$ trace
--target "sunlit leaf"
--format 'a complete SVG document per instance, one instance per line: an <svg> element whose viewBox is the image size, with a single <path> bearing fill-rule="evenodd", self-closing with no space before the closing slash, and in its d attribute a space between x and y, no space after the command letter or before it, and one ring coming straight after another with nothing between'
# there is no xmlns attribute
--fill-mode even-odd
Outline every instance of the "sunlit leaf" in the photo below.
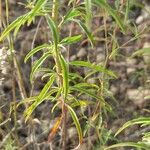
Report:
<svg viewBox="0 0 150 150"><path fill-rule="evenodd" d="M72 44L81 40L82 36L83 35L76 35L78 36L67 37L63 39L60 43L60 44L65 45L67 45Z"/></svg>
<svg viewBox="0 0 150 150"><path fill-rule="evenodd" d="M86 67L94 70L97 71L106 73L106 74L116 78L116 75L111 71L102 67L103 66L93 64L89 62L81 61L73 61L71 62L70 63L70 64L75 66Z"/></svg>
<svg viewBox="0 0 150 150"><path fill-rule="evenodd" d="M69 86L68 73L68 68L67 63L61 54L60 59L60 61L62 69L63 83L63 87L64 97L66 101L66 99L68 94Z"/></svg>
<svg viewBox="0 0 150 150"><path fill-rule="evenodd" d="M146 150L150 149L150 146L147 145L143 143L127 142L125 142L121 143L115 144L106 148L103 149L105 150L112 149L120 147L133 147L140 148Z"/></svg>
<svg viewBox="0 0 150 150"><path fill-rule="evenodd" d="M77 9L73 8L75 9L71 9L66 15L63 20L64 24L66 21L69 21L74 18L81 15L81 12Z"/></svg>
<svg viewBox="0 0 150 150"><path fill-rule="evenodd" d="M30 81L34 80L33 79L33 77L35 73L38 69L43 63L51 54L52 53L46 52L48 53L44 53L42 57L33 64L32 69L30 76Z"/></svg>
<svg viewBox="0 0 150 150"><path fill-rule="evenodd" d="M141 118L134 119L125 123L117 132L115 135L115 136L119 134L121 132L126 128L132 125L139 124L146 125L150 125L150 117L139 117Z"/></svg>
<svg viewBox="0 0 150 150"><path fill-rule="evenodd" d="M44 45L41 45L31 50L26 56L24 60L25 64L29 58L39 51L43 49L48 49L53 48L51 46L47 44L42 44Z"/></svg>
<svg viewBox="0 0 150 150"><path fill-rule="evenodd" d="M14 30L19 24L19 23L27 14L24 15L19 17L9 25L7 27L2 33L0 37L0 41L1 41L7 37L5 36L8 36L12 30Z"/></svg>
<svg viewBox="0 0 150 150"><path fill-rule="evenodd" d="M94 45L94 41L93 37L91 33L86 26L82 21L75 19L73 19L71 20L77 23L78 23L78 24L81 28L86 34L88 38L89 39L92 46L93 47Z"/></svg>
<svg viewBox="0 0 150 150"><path fill-rule="evenodd" d="M84 107L89 105L96 104L92 101L84 100L78 100L74 102L71 104L71 107L78 107L76 106Z"/></svg>
<svg viewBox="0 0 150 150"><path fill-rule="evenodd" d="M47 95L47 94L51 87L55 79L55 75L52 75L47 83L44 87L35 101L31 106L27 108L24 114L26 118L26 122L36 107L44 101Z"/></svg>
<svg viewBox="0 0 150 150"><path fill-rule="evenodd" d="M53 37L55 45L56 46L59 40L59 34L57 33L59 33L55 24L55 23L50 16L46 16L46 18L48 25L51 30Z"/></svg>
<svg viewBox="0 0 150 150"><path fill-rule="evenodd" d="M67 106L67 107L71 115L75 125L77 129L79 140L80 145L83 141L83 138L82 131L78 118L74 110L68 105Z"/></svg>
<svg viewBox="0 0 150 150"><path fill-rule="evenodd" d="M99 89L99 86L95 85L97 84L84 83L79 83L75 85L75 87L86 88L92 88Z"/></svg>
<svg viewBox="0 0 150 150"><path fill-rule="evenodd" d="M3 32L1 36L0 37L0 41L1 41L7 37L10 33L11 31L15 29L14 33L15 37L20 27L26 23L27 21L31 20L30 23L34 17L38 14L39 10L43 7L43 3L44 4L48 1L46 0L38 0L34 7L31 11L27 13L22 16L19 17L9 25L7 27Z"/></svg>
<svg viewBox="0 0 150 150"><path fill-rule="evenodd" d="M73 86L69 88L74 91L78 91L82 93L86 94L95 99L100 100L100 97L96 96L97 95L93 92L94 91L90 89L86 89L82 87L81 89L81 87Z"/></svg>

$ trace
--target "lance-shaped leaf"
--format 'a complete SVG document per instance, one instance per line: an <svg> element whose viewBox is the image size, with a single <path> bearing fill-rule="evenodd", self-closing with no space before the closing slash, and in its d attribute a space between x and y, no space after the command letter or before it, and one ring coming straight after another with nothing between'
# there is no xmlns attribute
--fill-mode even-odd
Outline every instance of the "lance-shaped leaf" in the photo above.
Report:
<svg viewBox="0 0 150 150"><path fill-rule="evenodd" d="M115 135L115 136L119 134L121 132L126 128L132 125L139 124L146 125L150 125L150 117L139 117L141 118L134 119L125 123L117 132Z"/></svg>
<svg viewBox="0 0 150 150"><path fill-rule="evenodd" d="M5 36L8 36L12 30L14 30L19 24L20 26L20 21L28 15L29 14L25 14L25 15L19 17L9 25L7 27L2 33L0 37L0 41L1 41L7 37Z"/></svg>
<svg viewBox="0 0 150 150"><path fill-rule="evenodd" d="M94 70L97 71L106 73L108 75L116 78L116 75L111 71L102 67L103 66L93 64L89 62L81 61L73 61L71 62L70 63L70 64L75 66L86 67Z"/></svg>
<svg viewBox="0 0 150 150"><path fill-rule="evenodd" d="M35 73L38 69L43 63L51 54L50 52L45 52L47 53L44 53L42 57L33 64L32 69L30 76L30 81L34 80L33 79L33 77Z"/></svg>
<svg viewBox="0 0 150 150"><path fill-rule="evenodd" d="M60 61L62 70L63 84L64 100L65 99L66 100L68 93L69 87L69 83L68 70L67 62L65 60L61 54L60 56Z"/></svg>
<svg viewBox="0 0 150 150"><path fill-rule="evenodd" d="M76 106L84 107L89 105L96 104L92 101L84 100L77 100L71 104L71 107L78 107Z"/></svg>
<svg viewBox="0 0 150 150"><path fill-rule="evenodd" d="M65 16L59 26L64 23L71 20L72 19L73 19L78 16L81 16L81 12L76 8L74 8L70 10Z"/></svg>
<svg viewBox="0 0 150 150"><path fill-rule="evenodd" d="M43 49L51 49L53 47L47 44L42 44L44 45L41 45L31 50L26 56L24 60L25 64L29 58L39 51Z"/></svg>
<svg viewBox="0 0 150 150"><path fill-rule="evenodd" d="M103 8L105 8L105 9L109 14L110 15L114 18L116 22L123 32L125 32L125 28L123 22L116 11L115 10L111 8L111 6L106 3L105 0L94 0L96 4L97 4Z"/></svg>
<svg viewBox="0 0 150 150"><path fill-rule="evenodd" d="M67 37L63 39L60 43L60 44L65 45L67 45L72 44L81 40L82 36L83 35L76 35L78 36Z"/></svg>
<svg viewBox="0 0 150 150"><path fill-rule="evenodd" d="M125 143L121 143L115 144L106 148L104 148L104 150L115 149L113 148L124 147L135 147L141 149L146 150L150 149L150 146L145 144L141 142L137 143L133 142L123 142Z"/></svg>
<svg viewBox="0 0 150 150"><path fill-rule="evenodd" d="M59 36L55 22L54 22L50 16L46 16L46 18L48 25L51 30L52 33L55 46L57 45L59 40Z"/></svg>
<svg viewBox="0 0 150 150"><path fill-rule="evenodd" d="M3 32L1 36L0 37L0 41L1 41L7 37L10 33L11 31L15 29L14 35L16 36L17 33L20 27L26 23L27 21L31 20L37 15L39 11L43 6L43 4L45 4L47 0L38 0L36 4L33 9L29 12L19 17L9 25L7 27Z"/></svg>
<svg viewBox="0 0 150 150"><path fill-rule="evenodd" d="M143 48L138 50L132 54L132 57L144 55L150 55L150 47L148 48Z"/></svg>
<svg viewBox="0 0 150 150"><path fill-rule="evenodd" d="M77 22L75 23L79 23L78 24L81 28L86 34L88 38L89 39L92 46L92 48L94 44L94 40L93 37L91 33L88 29L84 23L79 20L75 19L72 19L72 21Z"/></svg>
<svg viewBox="0 0 150 150"><path fill-rule="evenodd" d="M29 18L32 19L30 16L31 16L31 12L26 13L28 14L23 15L23 16L18 23L15 29L14 30L14 36L15 38L21 26L25 24L29 19Z"/></svg>
<svg viewBox="0 0 150 150"><path fill-rule="evenodd" d="M83 138L82 130L77 116L74 110L68 105L67 106L67 107L71 115L77 130L79 139L79 145L82 144Z"/></svg>
<svg viewBox="0 0 150 150"><path fill-rule="evenodd" d="M93 89L86 89L82 87L74 86L73 86L69 88L73 91L77 91L88 95L92 98L93 98L97 100L102 100L102 102L104 102L103 99L100 98L102 97L96 96L95 92L93 92Z"/></svg>
<svg viewBox="0 0 150 150"><path fill-rule="evenodd" d="M31 17L36 16L37 13L43 6L47 1L48 0L38 0L36 4L32 10L31 9L32 14L31 12Z"/></svg>
<svg viewBox="0 0 150 150"><path fill-rule="evenodd" d="M47 83L44 87L35 101L29 108L27 108L24 114L26 118L26 122L36 107L40 104L45 100L46 97L47 99L47 94L51 87L55 79L55 75L52 75Z"/></svg>
<svg viewBox="0 0 150 150"><path fill-rule="evenodd" d="M99 86L95 85L97 84L84 83L79 83L75 85L75 87L86 88L92 88L99 89Z"/></svg>

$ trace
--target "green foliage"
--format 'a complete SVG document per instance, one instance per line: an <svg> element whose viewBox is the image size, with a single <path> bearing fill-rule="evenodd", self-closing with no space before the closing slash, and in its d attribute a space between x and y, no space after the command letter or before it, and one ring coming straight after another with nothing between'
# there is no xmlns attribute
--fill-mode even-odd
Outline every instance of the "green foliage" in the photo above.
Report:
<svg viewBox="0 0 150 150"><path fill-rule="evenodd" d="M72 61L74 62L70 62L70 64L75 66L86 67L94 70L94 71L106 73L106 74L115 78L116 78L116 75L111 71L102 67L103 66L93 64L89 62L81 61Z"/></svg>
<svg viewBox="0 0 150 150"><path fill-rule="evenodd" d="M132 54L132 57L144 55L146 55L150 54L150 48L143 48L139 50L138 50Z"/></svg>
<svg viewBox="0 0 150 150"><path fill-rule="evenodd" d="M123 130L128 127L132 125L138 124L142 124L142 126L149 125L150 125L150 117L141 117L143 118L134 119L125 123L117 132L115 135L116 136L117 135Z"/></svg>
<svg viewBox="0 0 150 150"><path fill-rule="evenodd" d="M60 60L62 71L63 82L63 86L64 100L66 101L69 90L69 84L68 71L68 65L66 61L65 60L61 54L60 56Z"/></svg>
<svg viewBox="0 0 150 150"><path fill-rule="evenodd" d="M79 141L80 143L78 144L82 144L83 139L82 130L77 116L73 109L68 105L67 104L67 108L68 108L73 120L78 132L79 137Z"/></svg>
<svg viewBox="0 0 150 150"><path fill-rule="evenodd" d="M26 120L28 119L36 107L44 101L47 97L48 92L50 89L55 79L55 75L52 75L49 80L40 93L33 104L28 108L27 109L24 114L25 114ZM51 92L50 94L52 94Z"/></svg>
<svg viewBox="0 0 150 150"><path fill-rule="evenodd" d="M100 6L105 9L108 13L110 15L114 18L119 27L121 28L122 32L125 32L125 28L122 20L118 15L116 11L112 8L111 7L105 0L94 0L96 4Z"/></svg>
<svg viewBox="0 0 150 150"><path fill-rule="evenodd" d="M150 136L149 132L147 133L145 133L142 139L143 140L136 143L137 142L126 142L115 144L104 149L106 150L115 148L120 147L135 147L135 148L147 150L150 149ZM139 117L141 118L134 119L125 123L116 133L115 136L116 136L125 129L129 127L130 126L137 125L135 124L140 124L142 126L149 126L150 124L150 117Z"/></svg>
<svg viewBox="0 0 150 150"><path fill-rule="evenodd" d="M84 137L91 128L95 129L98 140L98 147L104 148L111 136L111 131L106 129L105 129L103 117L107 111L112 111L111 105L104 99L107 97L111 98L108 87L109 79L113 79L117 78L116 74L107 68L108 59L114 58L118 54L119 44L115 34L105 32L111 36L112 40L110 46L112 43L111 53L106 48L106 57L104 63L98 64L96 62L92 63L90 61L82 60L69 61L66 57L67 52L62 53L62 48L68 51L71 44L80 43L85 34L93 49L96 44L94 35L92 32L92 19L96 16L96 12L97 8L102 8L106 13L114 19L114 24L121 29L121 31L125 34L130 6L129 0L126 3L125 13L120 13L119 10L120 0L115 0L115 9L105 0L84 0L83 2L72 0L68 1L68 8L66 13L65 11L63 17L59 12L59 8L63 8L58 0L51 1L45 0L37 0L33 2L29 1L26 7L30 9L30 11L19 17L5 28L0 37L0 41L3 41L10 36L11 32L14 31L14 37L15 37L23 25L29 25L37 19L37 17L43 17L46 21L51 39L50 43L45 43L30 50L27 54L24 60L25 63L37 53L43 54L39 58L32 63L32 69L30 75L30 80L32 84L38 72L43 73L42 79L48 78L47 82L39 93L38 95L33 95L27 98L24 98L17 106L28 103L26 110L24 112L25 121L27 121L31 116L36 108L44 101L49 101L53 104L52 113L56 111L56 108L61 109L61 114L53 128L51 135L55 134L61 124L66 122L61 120L66 120L67 111L71 116L74 124L77 130L79 141L79 147L82 143ZM150 137L150 133L146 133L143 137L143 141L138 143L130 142L119 143L106 148L109 149L124 146L129 146L141 148L149 148L148 144ZM129 126L136 124L149 125L150 123L150 118L139 118L128 122L119 129L116 135ZM76 34L72 36L72 29L69 30L70 34L66 37L62 38L62 32L64 25L68 25L71 24L75 24L82 29ZM73 72L71 68L76 69L77 67L87 69L88 73L84 76L80 75L77 71ZM145 48L137 51L132 55L135 56L150 53L150 48ZM54 64L43 69L43 63L49 60L50 56L54 60ZM96 83L88 83L87 79L93 76L97 76L98 82ZM14 143L10 139L9 143L5 146L9 149L14 149L10 145ZM95 110L90 114L85 114L84 111L89 109L87 108ZM107 46L108 42L106 36L104 41ZM113 29L114 25L109 27ZM65 132L66 128L61 130ZM83 128L80 123L84 124ZM52 3L53 7L49 7ZM84 32L82 33L78 33L82 31ZM93 9L94 6L96 9Z"/></svg>

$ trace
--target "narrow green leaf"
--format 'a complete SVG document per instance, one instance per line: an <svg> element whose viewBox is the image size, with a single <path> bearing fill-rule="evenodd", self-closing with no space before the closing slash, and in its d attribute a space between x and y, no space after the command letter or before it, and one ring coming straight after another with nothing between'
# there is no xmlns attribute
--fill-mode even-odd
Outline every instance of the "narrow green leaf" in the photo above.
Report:
<svg viewBox="0 0 150 150"><path fill-rule="evenodd" d="M76 73L69 73L69 77L72 82L72 78L73 80L79 78L77 79L84 80L82 76Z"/></svg>
<svg viewBox="0 0 150 150"><path fill-rule="evenodd" d="M21 26L25 24L30 17L31 16L31 12L28 12L28 13L24 15L18 23L15 29L14 30L14 36L15 38Z"/></svg>
<svg viewBox="0 0 150 150"><path fill-rule="evenodd" d="M63 19L63 23L66 23L64 22L69 21L74 18L78 16L81 16L81 12L79 10L75 8L74 8L70 10Z"/></svg>
<svg viewBox="0 0 150 150"><path fill-rule="evenodd" d="M100 100L101 98L97 96L96 95L93 91L93 89L88 89L88 90L82 87L81 89L81 87L73 86L69 88L74 91L78 91L82 93L86 94L95 99Z"/></svg>
<svg viewBox="0 0 150 150"><path fill-rule="evenodd" d="M32 14L31 12L31 18L37 15L37 12L39 12L39 9L40 11L43 6L47 1L48 0L38 0L36 4L32 10L31 9Z"/></svg>
<svg viewBox="0 0 150 150"><path fill-rule="evenodd" d="M75 19L72 19L72 21L77 22L75 23L79 23L78 24L81 28L86 34L89 39L92 46L92 48L94 44L94 40L93 37L91 33L88 29L84 23L79 20Z"/></svg>
<svg viewBox="0 0 150 150"><path fill-rule="evenodd" d="M126 128L132 125L138 124L149 125L150 125L150 117L139 117L141 118L134 119L125 123L117 132L115 135L116 136Z"/></svg>
<svg viewBox="0 0 150 150"><path fill-rule="evenodd" d="M111 8L111 6L103 0L94 0L96 4L97 4L103 8L105 8L105 9L109 14L110 15L114 18L119 27L121 28L122 32L125 32L125 28L122 20L119 16L117 12L115 12L115 10Z"/></svg>
<svg viewBox="0 0 150 150"><path fill-rule="evenodd" d="M44 53L42 57L33 64L32 69L30 76L30 81L34 80L33 79L33 77L35 73L42 64L51 54L50 52L45 52L47 53Z"/></svg>
<svg viewBox="0 0 150 150"><path fill-rule="evenodd" d="M7 27L2 33L0 37L0 41L4 40L6 37L7 36L9 35L11 31L15 29L18 24L19 24L20 20L22 20L27 14L24 15L19 17L9 25Z"/></svg>
<svg viewBox="0 0 150 150"><path fill-rule="evenodd" d="M26 122L36 107L40 104L45 100L46 97L47 99L47 94L51 87L55 79L55 75L52 75L47 83L44 87L35 101L29 108L27 108L24 114L26 118Z"/></svg>
<svg viewBox="0 0 150 150"><path fill-rule="evenodd" d="M20 101L17 105L18 108L21 104L28 103L32 102L36 100L37 96L33 96L33 97L26 98Z"/></svg>
<svg viewBox="0 0 150 150"><path fill-rule="evenodd" d="M65 45L67 45L72 44L81 40L82 36L83 35L76 35L78 36L67 37L63 39L60 43L60 44Z"/></svg>
<svg viewBox="0 0 150 150"><path fill-rule="evenodd" d="M25 64L29 58L39 51L43 49L44 49L48 48L49 49L53 47L47 44L42 44L44 45L41 45L31 50L26 56L24 60Z"/></svg>
<svg viewBox="0 0 150 150"><path fill-rule="evenodd" d="M146 150L150 149L150 146L147 145L143 143L127 142L123 142L125 143L121 143L115 144L106 148L104 148L104 150L113 149L113 148L122 147L133 147L140 148Z"/></svg>
<svg viewBox="0 0 150 150"><path fill-rule="evenodd" d="M132 57L144 55L150 54L150 47L148 48L143 48L138 50L132 54Z"/></svg>
<svg viewBox="0 0 150 150"><path fill-rule="evenodd" d="M99 86L95 85L97 84L84 83L79 83L75 85L75 87L86 88L92 88L99 89Z"/></svg>
<svg viewBox="0 0 150 150"><path fill-rule="evenodd" d="M14 21L5 29L0 37L0 41L1 41L7 37L10 33L11 31L15 29L14 35L16 36L17 33L20 27L24 24L29 20L32 20L34 16L35 17L38 13L39 11L43 6L43 4L45 4L47 0L38 0L36 4L33 9L29 12L25 14L24 15L19 17Z"/></svg>
<svg viewBox="0 0 150 150"><path fill-rule="evenodd" d="M84 100L78 100L74 102L71 104L71 107L78 107L76 106L84 107L89 105L96 104L92 101Z"/></svg>
<svg viewBox="0 0 150 150"><path fill-rule="evenodd" d="M59 37L56 25L55 24L55 23L50 16L46 16L46 18L48 25L51 30L53 37L55 45L57 45L58 41L59 41Z"/></svg>
<svg viewBox="0 0 150 150"><path fill-rule="evenodd" d="M67 107L71 115L75 125L76 126L79 138L79 143L82 144L83 139L82 130L77 116L74 110L68 105L67 106Z"/></svg>
<svg viewBox="0 0 150 150"><path fill-rule="evenodd" d="M71 62L70 63L70 64L75 66L86 67L94 70L97 71L106 73L108 75L116 78L116 75L111 71L102 67L103 66L93 64L89 62L81 61L73 61Z"/></svg>
<svg viewBox="0 0 150 150"><path fill-rule="evenodd" d="M63 57L64 56L60 55L60 61L62 69L63 84L64 100L65 99L66 100L68 94L69 86L69 81L68 78L69 80L68 73L68 68L67 63Z"/></svg>

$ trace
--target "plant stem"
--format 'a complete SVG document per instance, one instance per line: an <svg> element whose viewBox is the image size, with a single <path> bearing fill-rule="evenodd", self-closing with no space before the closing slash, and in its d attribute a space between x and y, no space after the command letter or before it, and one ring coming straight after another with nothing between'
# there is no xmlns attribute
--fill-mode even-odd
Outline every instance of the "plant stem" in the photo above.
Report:
<svg viewBox="0 0 150 150"><path fill-rule="evenodd" d="M53 6L52 13L52 17L55 23L57 23L58 19L58 2L59 4L58 0L53 0Z"/></svg>
<svg viewBox="0 0 150 150"><path fill-rule="evenodd" d="M67 109L65 103L65 99L63 98L63 94L61 97L62 101L62 113L63 117L62 128L62 150L66 150L66 138L67 132L66 128L67 116ZM58 40L56 44L55 42L54 48L55 52L55 56L54 56L56 67L56 71L58 76L59 82L58 80L58 84L60 88L63 87L63 78L61 74L62 74L61 68L60 57L60 52L58 46ZM58 6L59 8L58 4L59 4L58 0L53 0L53 4L52 17L57 27L58 34L59 34L58 25Z"/></svg>

